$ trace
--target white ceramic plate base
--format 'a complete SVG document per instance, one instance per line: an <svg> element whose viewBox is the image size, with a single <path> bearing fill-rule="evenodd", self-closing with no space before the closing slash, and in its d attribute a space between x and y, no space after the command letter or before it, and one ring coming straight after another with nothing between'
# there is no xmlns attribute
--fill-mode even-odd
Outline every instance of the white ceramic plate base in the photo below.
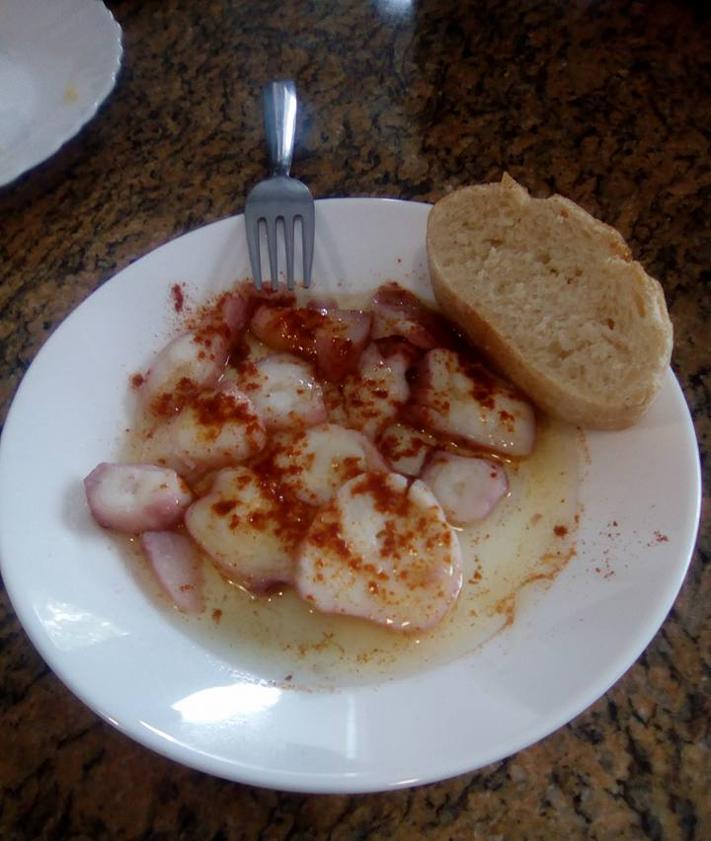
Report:
<svg viewBox="0 0 711 841"><path fill-rule="evenodd" d="M548 590L521 609L513 626L473 653L408 677L324 691L274 686L255 671L202 645L188 625L158 609L136 581L111 536L93 525L83 499L80 480L98 463L115 453L119 435L128 420L128 376L143 368L171 331L170 286L184 282L188 298L203 299L249 274L242 216L209 225L162 247L127 268L86 300L51 337L28 371L11 408L0 447L0 552L4 580L18 615L35 646L61 679L101 716L144 745L185 764L225 778L282 789L318 792L353 792L385 789L442 779L498 760L549 734L596 700L638 657L666 616L685 575L698 523L700 487L696 442L684 399L670 371L658 400L641 423L625 432L588 434L589 459L581 490L583 509L577 554ZM366 289L392 278L428 295L424 237L428 205L353 198L318 202L315 282L317 289Z"/></svg>
<svg viewBox="0 0 711 841"><path fill-rule="evenodd" d="M90 119L114 86L122 55L121 28L100 0L3 0L0 4L0 186L10 182L51 155Z"/></svg>

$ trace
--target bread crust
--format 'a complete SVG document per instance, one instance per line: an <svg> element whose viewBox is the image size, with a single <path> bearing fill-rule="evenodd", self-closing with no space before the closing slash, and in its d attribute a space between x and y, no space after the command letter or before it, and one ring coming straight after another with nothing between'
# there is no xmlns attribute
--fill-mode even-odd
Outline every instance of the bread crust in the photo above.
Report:
<svg viewBox="0 0 711 841"><path fill-rule="evenodd" d="M645 413L661 387L670 359L673 334L661 286L634 261L627 245L618 231L596 219L571 201L557 195L545 200L534 199L507 174L500 183L461 188L438 202L430 213L427 231L427 249L433 293L442 311L457 324L474 346L482 351L489 361L532 399L546 413L579 426L601 429L619 429L632 425ZM583 229L606 258L623 261L625 265L624 277L637 286L654 324L654 335L643 370L632 372L635 389L614 389L601 397L589 389L574 387L543 366L531 362L533 354L515 341L477 299L474 281L466 287L454 277L451 265L443 265L438 231L444 223L451 204L456 201L458 208L469 205L474 219L482 204L501 198L523 209L532 202L543 202L546 212L550 210L565 216L566 221ZM555 243L548 242L546 248L556 248ZM500 236L506 238L506 229L502 228Z"/></svg>

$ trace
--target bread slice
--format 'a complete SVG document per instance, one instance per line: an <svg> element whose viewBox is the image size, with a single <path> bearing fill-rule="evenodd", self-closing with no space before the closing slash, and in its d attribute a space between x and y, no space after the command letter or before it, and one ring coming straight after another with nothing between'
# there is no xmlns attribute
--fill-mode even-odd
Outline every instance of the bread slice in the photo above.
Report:
<svg viewBox="0 0 711 841"><path fill-rule="evenodd" d="M639 419L658 392L670 360L673 333L661 285L643 271L619 233L559 194L543 200L534 198L506 173L500 182L462 188L441 199L430 211L427 229L427 248L433 291L442 311L460 327L474 346L482 350L495 366L549 414L580 426L603 429L624 428Z"/></svg>

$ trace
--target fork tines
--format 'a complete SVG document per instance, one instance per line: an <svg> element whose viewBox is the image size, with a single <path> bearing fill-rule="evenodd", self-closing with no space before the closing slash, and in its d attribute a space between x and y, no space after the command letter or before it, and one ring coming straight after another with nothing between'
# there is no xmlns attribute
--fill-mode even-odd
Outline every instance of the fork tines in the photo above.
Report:
<svg viewBox="0 0 711 841"><path fill-rule="evenodd" d="M299 249L302 263L301 276L304 288L308 288L311 282L315 221L313 198L305 185L295 179L282 176L276 176L257 185L249 195L245 209L245 220L250 262L256 287L261 290L263 284L261 243L266 235L271 288L276 289L279 285L279 271L278 258L280 233L283 237L287 288L292 291L295 286L295 254ZM301 230L300 245L295 240L295 231L298 226ZM301 195L295 197L297 190ZM278 181L290 183L273 183Z"/></svg>
<svg viewBox="0 0 711 841"><path fill-rule="evenodd" d="M245 207L245 222L250 259L256 287L262 289L260 228L265 224L272 288L277 289L279 285L278 262L278 229L283 228L287 286L290 291L294 288L294 255L295 251L294 230L296 223L300 221L302 235L301 252L303 260L303 286L309 288L311 277L315 224L314 200L306 185L289 175L293 155L297 102L295 84L290 80L270 82L263 91L263 113L271 176L257 184L250 192Z"/></svg>

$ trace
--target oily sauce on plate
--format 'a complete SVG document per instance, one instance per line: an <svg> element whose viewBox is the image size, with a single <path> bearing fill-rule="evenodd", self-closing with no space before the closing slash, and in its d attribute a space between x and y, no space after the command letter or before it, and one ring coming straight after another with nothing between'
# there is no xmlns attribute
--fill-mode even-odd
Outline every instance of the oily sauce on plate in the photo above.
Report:
<svg viewBox="0 0 711 841"><path fill-rule="evenodd" d="M401 676L454 659L478 647L513 621L522 594L541 584L548 585L574 554L574 539L578 517L577 491L583 441L580 431L548 418L538 418L536 445L531 456L506 464L510 490L488 518L476 524L457 529L464 564L464 585L455 605L437 627L424 633L399 633L361 619L319 613L287 587L257 596L221 577L207 557L204 564L206 610L199 616L184 616L166 603L138 550L132 563L145 589L208 649L254 677L291 686L318 687L350 685ZM125 460L140 461L145 442L146 419L140 415L126 439ZM271 351L251 336L239 354L242 365L246 354L255 360ZM342 306L363 306L363 298L337 302Z"/></svg>

